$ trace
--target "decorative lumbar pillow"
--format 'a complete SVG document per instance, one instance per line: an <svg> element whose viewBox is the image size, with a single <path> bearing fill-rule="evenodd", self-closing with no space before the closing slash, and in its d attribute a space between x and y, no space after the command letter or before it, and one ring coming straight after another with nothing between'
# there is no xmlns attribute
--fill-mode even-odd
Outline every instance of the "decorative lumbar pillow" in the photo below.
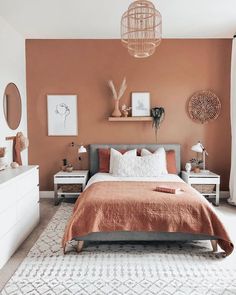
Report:
<svg viewBox="0 0 236 295"><path fill-rule="evenodd" d="M144 157L152 155L158 155L159 160L158 163L159 168L158 166L159 171L161 171L161 174L168 174L167 168L166 157L166 153L164 148L162 147L160 147L153 153L148 150L144 148L141 151L141 157Z"/></svg>
<svg viewBox="0 0 236 295"><path fill-rule="evenodd" d="M161 165L160 166L161 156L158 154L151 154L151 155L143 157L136 156L134 157L117 156L115 157L113 165L113 175L117 176L134 177L156 177L162 175L163 173Z"/></svg>
<svg viewBox="0 0 236 295"><path fill-rule="evenodd" d="M111 147L110 154L110 164L109 173L113 174L113 168L114 162L117 157L122 157L120 158L124 157L125 158L136 157L137 153L137 150L136 149L130 150L126 152L123 154L120 152L112 148Z"/></svg>

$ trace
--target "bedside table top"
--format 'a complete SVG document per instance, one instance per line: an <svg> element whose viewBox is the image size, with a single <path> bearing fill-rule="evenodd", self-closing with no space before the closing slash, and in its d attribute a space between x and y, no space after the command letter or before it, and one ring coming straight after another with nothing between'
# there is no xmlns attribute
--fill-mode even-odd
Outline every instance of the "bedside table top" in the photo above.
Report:
<svg viewBox="0 0 236 295"><path fill-rule="evenodd" d="M212 178L219 177L221 176L210 171L208 172L198 172L200 173L189 172L189 173L185 171L182 171L182 175L183 174L186 176L193 178Z"/></svg>
<svg viewBox="0 0 236 295"><path fill-rule="evenodd" d="M72 172L60 171L53 176L56 177L65 176L63 177L70 176L68 177L78 176L87 177L87 176L89 172L89 170L73 170Z"/></svg>

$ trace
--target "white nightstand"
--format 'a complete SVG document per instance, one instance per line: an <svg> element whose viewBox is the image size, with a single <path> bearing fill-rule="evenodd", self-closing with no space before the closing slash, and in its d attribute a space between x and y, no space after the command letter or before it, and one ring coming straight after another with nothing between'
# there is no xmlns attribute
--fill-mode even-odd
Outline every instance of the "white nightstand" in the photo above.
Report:
<svg viewBox="0 0 236 295"><path fill-rule="evenodd" d="M185 182L189 184L199 191L202 195L207 196L215 196L215 201L214 205L218 206L219 204L220 183L220 175L210 172L206 173L200 172L201 173L196 173L192 172L188 173L186 171L182 171L182 178ZM210 185L216 186L212 189L214 190L208 193L207 188L208 190Z"/></svg>
<svg viewBox="0 0 236 295"><path fill-rule="evenodd" d="M75 170L71 172L65 172L61 171L54 175L54 204L57 205L59 204L59 198L60 196L73 195L77 197L80 195L80 194L84 189L88 179L89 170ZM76 185L81 184L81 188L80 192L79 189L75 191L74 190L70 191L65 191L64 189L62 190L61 186L64 185L69 185L67 184Z"/></svg>

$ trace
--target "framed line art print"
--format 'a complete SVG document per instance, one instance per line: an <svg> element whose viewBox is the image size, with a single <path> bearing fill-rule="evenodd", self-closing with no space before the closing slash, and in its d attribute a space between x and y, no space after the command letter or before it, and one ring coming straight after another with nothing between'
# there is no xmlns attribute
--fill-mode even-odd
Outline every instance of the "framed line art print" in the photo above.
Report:
<svg viewBox="0 0 236 295"><path fill-rule="evenodd" d="M47 96L47 102L48 124L48 136L74 136L78 135L78 130L77 107L77 95L57 95L51 94Z"/></svg>
<svg viewBox="0 0 236 295"><path fill-rule="evenodd" d="M148 92L133 92L132 95L132 116L150 116L150 93Z"/></svg>

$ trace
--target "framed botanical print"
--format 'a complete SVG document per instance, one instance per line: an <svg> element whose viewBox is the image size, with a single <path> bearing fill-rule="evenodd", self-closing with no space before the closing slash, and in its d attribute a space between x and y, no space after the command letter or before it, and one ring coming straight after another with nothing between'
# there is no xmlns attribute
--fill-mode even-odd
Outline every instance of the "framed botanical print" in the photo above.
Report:
<svg viewBox="0 0 236 295"><path fill-rule="evenodd" d="M150 93L148 92L133 92L132 95L132 116L150 116Z"/></svg>
<svg viewBox="0 0 236 295"><path fill-rule="evenodd" d="M55 95L47 95L47 101L48 123L48 136L74 136L78 135L77 104L77 95Z"/></svg>

